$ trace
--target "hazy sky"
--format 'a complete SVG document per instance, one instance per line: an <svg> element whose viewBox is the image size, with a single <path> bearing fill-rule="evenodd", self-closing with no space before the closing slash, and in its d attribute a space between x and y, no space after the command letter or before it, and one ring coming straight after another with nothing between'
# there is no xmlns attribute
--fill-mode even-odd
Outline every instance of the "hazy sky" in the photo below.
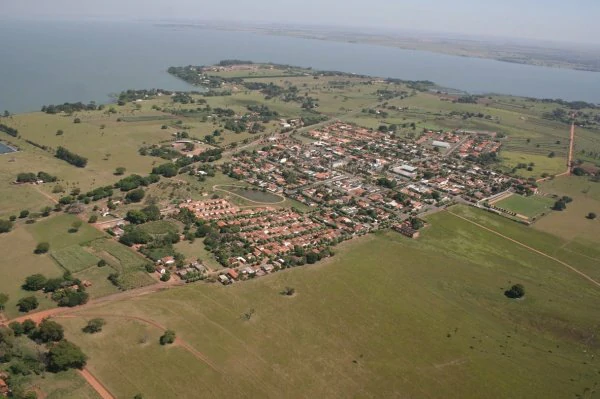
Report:
<svg viewBox="0 0 600 399"><path fill-rule="evenodd" d="M382 27L387 29L414 30L525 38L600 44L600 0L410 0L185 0L0 0L0 18L71 18L88 17L130 19L175 19L222 20L260 22L275 22L283 24L310 24L361 27Z"/></svg>

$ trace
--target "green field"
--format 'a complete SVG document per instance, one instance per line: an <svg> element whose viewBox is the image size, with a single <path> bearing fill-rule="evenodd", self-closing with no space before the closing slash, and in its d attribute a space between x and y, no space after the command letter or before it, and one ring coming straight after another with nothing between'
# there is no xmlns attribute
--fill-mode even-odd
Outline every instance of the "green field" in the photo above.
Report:
<svg viewBox="0 0 600 399"><path fill-rule="evenodd" d="M139 227L146 232L153 235L157 235L166 234L170 232L178 233L179 229L175 222L168 221L164 220L157 221L152 221L144 224Z"/></svg>
<svg viewBox="0 0 600 399"><path fill-rule="evenodd" d="M51 252L52 258L59 263L62 267L71 272L74 273L84 270L90 267L95 266L100 259L86 250L81 245L74 245L54 251Z"/></svg>
<svg viewBox="0 0 600 399"><path fill-rule="evenodd" d="M368 237L341 246L336 257L319 265L290 270L232 286L197 284L99 307L79 313L83 318L61 320L68 328L68 336L91 355L90 369L117 397L130 397L139 392L148 398L197 397L200 386L204 397L436 397L459 398L503 397L576 397L595 385L600 369L594 359L600 352L596 321L600 310L600 290L565 267L445 212L428 217L431 224L418 240L409 240L392 232ZM545 250L555 247L550 235L472 208L458 207L453 210ZM144 323L124 320L122 316L142 317L172 329L210 362L214 369L178 346L163 348L157 342L160 329ZM107 329L96 338L79 333L87 317L106 314ZM524 284L527 293L523 301L508 300L502 292L516 282ZM278 294L286 286L295 287L296 295L290 298ZM240 317L251 309L256 310L249 322ZM111 353L125 354L117 364Z"/></svg>
<svg viewBox="0 0 600 399"><path fill-rule="evenodd" d="M553 204L554 204L555 200L551 198L548 198L535 195L526 197L518 194L514 194L493 204L499 207L525 216L532 219L550 211Z"/></svg>
<svg viewBox="0 0 600 399"><path fill-rule="evenodd" d="M249 202L265 204L274 204L281 203L285 201L284 197L267 192L260 191L259 189L255 188L254 189L241 186L233 185L235 186L217 186L219 187L214 189L217 191L222 191L241 197Z"/></svg>

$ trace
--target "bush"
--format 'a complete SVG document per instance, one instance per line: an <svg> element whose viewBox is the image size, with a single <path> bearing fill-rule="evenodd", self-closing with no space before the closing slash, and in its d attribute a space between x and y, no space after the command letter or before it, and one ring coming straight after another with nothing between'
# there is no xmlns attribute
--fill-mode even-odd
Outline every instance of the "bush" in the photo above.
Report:
<svg viewBox="0 0 600 399"><path fill-rule="evenodd" d="M98 220L98 216L96 215L91 215L88 220L88 223L92 224L97 222Z"/></svg>
<svg viewBox="0 0 600 399"><path fill-rule="evenodd" d="M38 299L33 296L30 296L22 298L17 302L17 304L20 312L28 312L35 309L39 306L39 304Z"/></svg>
<svg viewBox="0 0 600 399"><path fill-rule="evenodd" d="M171 277L171 273L167 270L160 278L161 281L165 282L169 281Z"/></svg>
<svg viewBox="0 0 600 399"><path fill-rule="evenodd" d="M91 334L97 333L102 331L103 326L106 324L105 320L101 318L95 318L91 320L87 323L87 324L82 330L83 332Z"/></svg>
<svg viewBox="0 0 600 399"><path fill-rule="evenodd" d="M13 226L13 222L12 222L8 220L0 219L0 233L5 233L10 232Z"/></svg>
<svg viewBox="0 0 600 399"><path fill-rule="evenodd" d="M117 167L114 173L114 175L115 175L119 176L124 174L126 172L126 168L122 167Z"/></svg>
<svg viewBox="0 0 600 399"><path fill-rule="evenodd" d="M165 345L174 343L176 338L176 335L174 331L170 330L166 330L164 334L161 336L159 341L161 345Z"/></svg>
<svg viewBox="0 0 600 399"><path fill-rule="evenodd" d="M586 217L591 220L597 219L595 218L597 217L596 213L592 212L590 212Z"/></svg>
<svg viewBox="0 0 600 399"><path fill-rule="evenodd" d="M49 243L45 242L42 242L37 245L34 251L35 254L43 254L48 252L50 247Z"/></svg>
<svg viewBox="0 0 600 399"><path fill-rule="evenodd" d="M97 263L98 268L99 267L103 267L107 265L107 263L104 259L100 259Z"/></svg>
<svg viewBox="0 0 600 399"><path fill-rule="evenodd" d="M508 297L508 298L515 299L521 298L525 295L525 291L523 285L519 284L514 284L509 290L505 291L504 295Z"/></svg>

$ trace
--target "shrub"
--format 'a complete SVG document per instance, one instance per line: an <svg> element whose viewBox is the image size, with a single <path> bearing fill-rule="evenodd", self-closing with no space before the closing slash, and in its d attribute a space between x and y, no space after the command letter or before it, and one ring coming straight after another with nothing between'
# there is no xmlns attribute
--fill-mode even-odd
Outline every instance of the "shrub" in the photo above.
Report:
<svg viewBox="0 0 600 399"><path fill-rule="evenodd" d="M170 330L166 330L164 334L161 336L159 341L161 345L165 345L174 343L176 338L176 335L174 331Z"/></svg>
<svg viewBox="0 0 600 399"><path fill-rule="evenodd" d="M143 189L139 188L131 191L127 193L126 198L128 201L133 202L140 202L144 197L145 193Z"/></svg>
<svg viewBox="0 0 600 399"><path fill-rule="evenodd" d="M98 216L96 215L91 215L88 220L88 223L93 224L91 223L96 223L98 219Z"/></svg>
<svg viewBox="0 0 600 399"><path fill-rule="evenodd" d="M46 242L42 242L37 245L34 251L34 253L39 254L43 254L48 252L50 247L49 243Z"/></svg>
<svg viewBox="0 0 600 399"><path fill-rule="evenodd" d="M597 217L596 213L592 212L590 212L586 217L591 220L597 219L595 218Z"/></svg>
<svg viewBox="0 0 600 399"><path fill-rule="evenodd" d="M514 299L522 298L525 294L524 286L520 284L515 284L508 290L503 294L509 298Z"/></svg>
<svg viewBox="0 0 600 399"><path fill-rule="evenodd" d="M0 233L5 233L10 232L13 226L13 222L12 222L8 220L0 219Z"/></svg>
<svg viewBox="0 0 600 399"><path fill-rule="evenodd" d="M102 331L103 326L106 324L105 320L101 318L95 318L91 320L87 323L87 324L82 330L83 332L91 334L97 333Z"/></svg>

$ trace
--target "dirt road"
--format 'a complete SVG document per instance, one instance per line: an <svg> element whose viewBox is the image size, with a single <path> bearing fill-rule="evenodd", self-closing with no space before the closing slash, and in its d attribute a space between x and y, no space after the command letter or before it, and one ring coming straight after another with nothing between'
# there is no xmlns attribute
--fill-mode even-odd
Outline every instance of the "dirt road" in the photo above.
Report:
<svg viewBox="0 0 600 399"><path fill-rule="evenodd" d="M584 278L593 284L600 288L600 283L588 275L584 273L572 266L563 261L527 245L519 241L502 234L492 229L475 222L448 210L445 210L449 213L459 218L490 232L514 243L529 250L530 251L550 259L560 264L568 269Z"/></svg>
<svg viewBox="0 0 600 399"><path fill-rule="evenodd" d="M89 385L93 387L102 399L116 399L105 386L86 368L82 370L78 370L79 374L87 381Z"/></svg>

